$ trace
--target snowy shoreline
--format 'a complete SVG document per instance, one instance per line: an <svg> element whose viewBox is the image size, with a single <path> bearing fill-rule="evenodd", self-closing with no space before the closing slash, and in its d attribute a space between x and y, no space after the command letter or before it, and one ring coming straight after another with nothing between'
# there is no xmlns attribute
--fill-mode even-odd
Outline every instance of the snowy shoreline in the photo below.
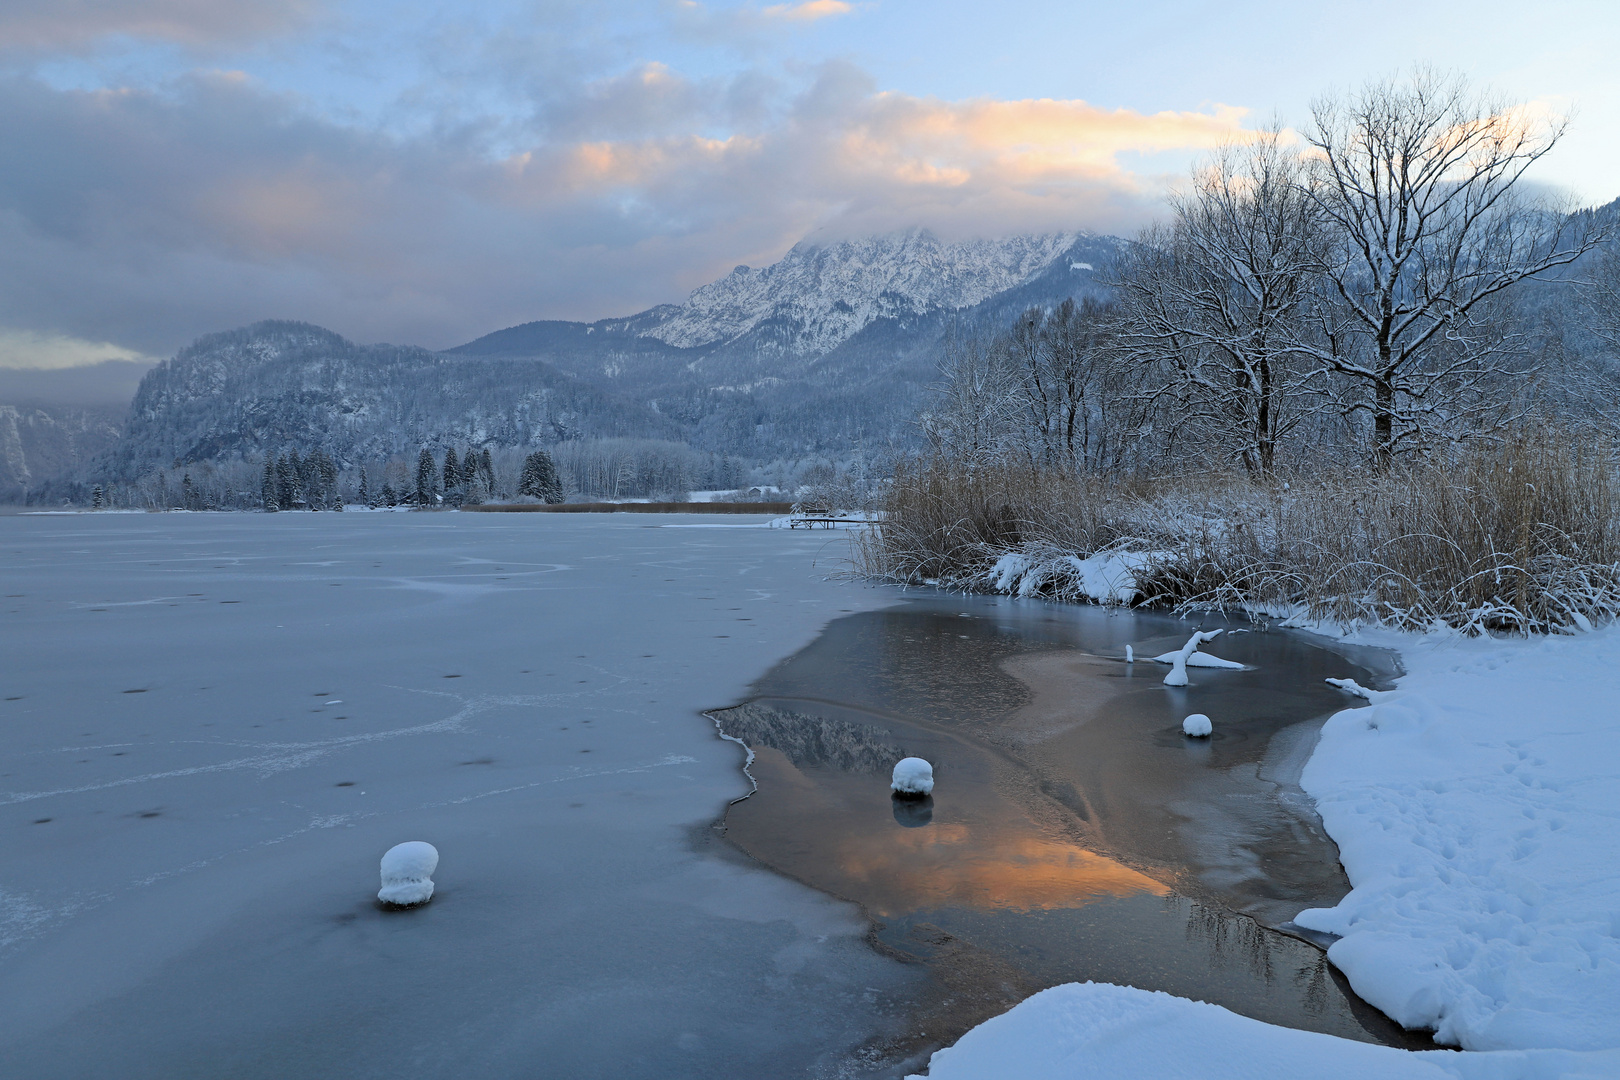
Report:
<svg viewBox="0 0 1620 1080"><path fill-rule="evenodd" d="M1439 1039L1468 1051L1412 1053L1266 1025L1213 1006L1126 987L1071 983L1039 994L933 1056L930 1077L1175 1075L1189 1077L1265 1076L1488 1076L1498 1080L1620 1075L1620 835L1612 826L1620 801L1620 730L1612 702L1620 698L1620 627L1573 637L1501 640L1361 631L1340 641L1397 649L1407 672L1392 691L1370 693L1371 707L1347 707L1327 721L1302 778L1340 852L1354 889L1336 907L1300 913L1301 926L1340 936L1327 953L1359 995L1407 1027L1435 1029Z"/></svg>

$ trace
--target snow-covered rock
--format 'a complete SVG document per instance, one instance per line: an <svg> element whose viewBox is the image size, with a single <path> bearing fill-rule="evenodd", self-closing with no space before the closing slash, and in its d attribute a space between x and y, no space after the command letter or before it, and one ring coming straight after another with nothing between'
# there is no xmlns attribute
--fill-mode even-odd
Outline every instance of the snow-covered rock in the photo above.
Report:
<svg viewBox="0 0 1620 1080"><path fill-rule="evenodd" d="M394 846L385 853L381 861L381 888L377 898L386 903L402 906L411 906L427 902L433 896L434 884L431 878L436 869L439 856L435 847L423 841L409 841Z"/></svg>
<svg viewBox="0 0 1620 1080"><path fill-rule="evenodd" d="M1212 722L1206 714L1194 713L1185 717L1182 723L1182 729L1185 735L1192 737L1208 737L1212 732Z"/></svg>
<svg viewBox="0 0 1620 1080"><path fill-rule="evenodd" d="M917 796L930 794L934 786L933 768L926 760L915 757L907 757L898 762L893 768L891 787L893 792L898 795Z"/></svg>

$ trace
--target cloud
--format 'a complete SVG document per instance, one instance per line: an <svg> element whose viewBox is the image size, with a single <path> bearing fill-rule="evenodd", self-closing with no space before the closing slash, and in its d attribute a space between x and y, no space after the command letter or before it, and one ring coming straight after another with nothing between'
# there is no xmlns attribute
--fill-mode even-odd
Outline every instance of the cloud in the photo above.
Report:
<svg viewBox="0 0 1620 1080"><path fill-rule="evenodd" d="M193 46L247 42L282 33L307 23L322 5L320 0L46 0L0 0L0 50L35 49L82 49L114 36L164 41Z"/></svg>
<svg viewBox="0 0 1620 1080"><path fill-rule="evenodd" d="M800 3L768 6L763 9L763 14L769 17L794 21L812 22L825 18L848 14L853 11L853 5L842 0L806 0Z"/></svg>
<svg viewBox="0 0 1620 1080"><path fill-rule="evenodd" d="M155 362L155 358L106 342L89 341L65 335L0 328L0 369L55 370L88 366L113 361Z"/></svg>
<svg viewBox="0 0 1620 1080"><path fill-rule="evenodd" d="M879 91L859 68L834 62L798 85L750 71L729 79L693 80L659 64L643 65L539 103L527 123L445 125L405 138L330 120L233 74L196 74L159 89L59 90L22 76L0 81L0 279L0 324L148 353L169 352L197 335L269 317L307 319L356 338L448 346L530 318L603 318L674 300L739 263L768 264L803 236L878 232L921 224L951 236L1071 229L1131 230L1154 214L1161 180L1131 173L1120 155L1199 151L1241 133L1242 111L1228 108L1146 115L1073 101L951 101Z"/></svg>

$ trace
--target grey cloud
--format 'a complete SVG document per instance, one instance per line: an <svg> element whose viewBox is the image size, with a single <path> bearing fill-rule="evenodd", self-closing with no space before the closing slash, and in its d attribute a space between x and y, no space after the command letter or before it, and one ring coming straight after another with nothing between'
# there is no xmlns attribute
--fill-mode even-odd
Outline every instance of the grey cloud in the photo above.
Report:
<svg viewBox="0 0 1620 1080"><path fill-rule="evenodd" d="M307 23L322 6L321 0L0 0L0 49L83 49L114 36L170 41L190 46L235 44L289 31Z"/></svg>
<svg viewBox="0 0 1620 1080"><path fill-rule="evenodd" d="M623 314L675 299L740 262L766 264L810 231L877 231L920 223L963 235L1027 229L1128 227L1146 215L1145 201L1117 177L1087 173L1029 179L971 140L907 147L943 120L956 124L955 105L875 94L869 77L847 64L822 67L796 94L755 73L731 82L690 84L665 71L649 84L644 71L585 86L569 102L551 103L550 138L529 137L522 155L491 148L515 137L510 127L446 124L427 135L400 139L330 122L231 76L190 77L160 91L64 92L23 77L0 81L0 276L16 285L0 293L0 325L116 343L148 353L167 353L197 335L273 316L314 321L361 340L449 346L502 326L543 317L590 318ZM736 123L736 97L751 93L760 105L747 124ZM960 172L933 177L936 158Z"/></svg>

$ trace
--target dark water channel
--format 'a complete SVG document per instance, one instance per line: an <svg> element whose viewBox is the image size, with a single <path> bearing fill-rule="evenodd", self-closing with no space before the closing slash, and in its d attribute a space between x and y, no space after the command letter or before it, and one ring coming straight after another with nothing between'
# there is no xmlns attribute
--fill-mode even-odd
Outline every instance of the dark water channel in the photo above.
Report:
<svg viewBox="0 0 1620 1080"><path fill-rule="evenodd" d="M1423 1034L1408 1034L1354 996L1343 979L1289 921L1302 908L1332 905L1349 890L1334 846L1296 783L1324 718L1357 702L1322 681L1336 676L1384 686L1396 672L1390 653L1335 647L1309 636L1211 615L1200 619L984 597L932 596L837 621L816 641L760 679L750 702L713 714L724 733L750 746L758 792L730 807L725 822L729 841L774 869L865 907L876 947L930 966L933 996L919 1007L912 1041L885 1050L901 1057L951 1042L972 1025L1053 984L1089 980L1116 982L1212 1002L1263 1021L1389 1045L1433 1048ZM1194 630L1226 628L1204 651L1246 665L1242 670L1192 668L1187 688L1169 689L1153 656L1180 647ZM891 800L887 779L895 761L912 754L935 764L936 792L921 804ZM1216 730L1206 741L1183 737L1179 722L1192 711L1209 714Z"/></svg>

